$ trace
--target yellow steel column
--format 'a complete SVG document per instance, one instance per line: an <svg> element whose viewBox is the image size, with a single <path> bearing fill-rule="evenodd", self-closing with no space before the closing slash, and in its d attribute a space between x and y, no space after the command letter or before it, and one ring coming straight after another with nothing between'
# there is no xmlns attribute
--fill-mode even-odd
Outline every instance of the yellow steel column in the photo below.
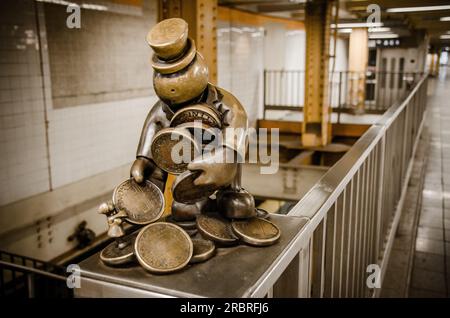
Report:
<svg viewBox="0 0 450 318"><path fill-rule="evenodd" d="M205 59L207 63L209 71L209 82L216 84L217 82L217 21L218 7L217 0L159 0L159 21L170 18L182 18L189 24L189 35L195 42L197 49ZM171 213L171 207L173 200L171 189L176 176L169 173L164 193L166 207L163 216Z"/></svg>
<svg viewBox="0 0 450 318"><path fill-rule="evenodd" d="M328 82L330 27L331 17L333 4L332 0L319 0L306 3L305 12L306 46L305 98L304 109L304 116L302 128L302 142L304 146L322 146L328 144L331 140L331 131L330 114L328 98Z"/></svg>
<svg viewBox="0 0 450 318"><path fill-rule="evenodd" d="M367 68L368 58L368 32L367 28L355 28L350 35L349 46L348 70L350 71L349 76L349 99L352 107L358 112L364 112L365 90L365 73Z"/></svg>
<svg viewBox="0 0 450 318"><path fill-rule="evenodd" d="M218 5L217 0L160 0L159 5L159 20L177 17L182 18L189 24L189 35L195 42L197 49L205 59L207 63L209 71L209 82L217 84L217 25Z"/></svg>

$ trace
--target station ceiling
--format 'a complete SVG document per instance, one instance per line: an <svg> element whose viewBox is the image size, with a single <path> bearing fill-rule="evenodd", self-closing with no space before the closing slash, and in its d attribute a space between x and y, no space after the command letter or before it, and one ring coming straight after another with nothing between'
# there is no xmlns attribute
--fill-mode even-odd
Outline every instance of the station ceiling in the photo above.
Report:
<svg viewBox="0 0 450 318"><path fill-rule="evenodd" d="M384 27L389 27L402 37L414 35L418 31L425 30L430 38L430 43L436 47L450 47L450 0L340 0L339 5L339 23L356 22L365 22L368 16L372 12L367 12L368 6L372 4L378 4L381 10L381 20ZM219 5L232 7L243 10L284 17L304 21L304 7L307 0L219 0ZM423 11L418 11L416 7L435 7L429 10ZM440 10L435 10L436 6L448 6ZM408 11L406 12L396 12L398 11Z"/></svg>

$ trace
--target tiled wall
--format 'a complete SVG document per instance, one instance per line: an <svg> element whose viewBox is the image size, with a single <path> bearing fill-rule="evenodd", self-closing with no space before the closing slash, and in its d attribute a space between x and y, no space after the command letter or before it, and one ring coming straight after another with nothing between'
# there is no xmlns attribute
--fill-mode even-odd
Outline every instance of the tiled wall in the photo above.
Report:
<svg viewBox="0 0 450 318"><path fill-rule="evenodd" d="M0 8L0 146L0 205L49 190L49 184L48 163L46 149L43 85L41 73L35 11L35 4L33 0L24 0L20 1L0 1Z"/></svg>
<svg viewBox="0 0 450 318"><path fill-rule="evenodd" d="M218 29L218 59L219 85L233 93L240 101L246 109L250 124L254 125L262 109L262 87L264 47L264 31L262 28L231 24L227 22L220 21Z"/></svg>
<svg viewBox="0 0 450 318"><path fill-rule="evenodd" d="M24 198L59 187L130 162L134 157L141 127L148 111L156 100L153 92L148 93L147 97L92 104L84 104L64 109L54 108L51 102L51 95L44 101L43 79L48 66L48 55L53 56L55 52L48 53L45 44L42 49L44 68L44 74L41 70L39 45L37 35L37 19L35 11L43 15L43 11L35 8L44 4L29 0L11 1L1 1L0 15L1 19L0 86L0 140L2 144L2 154L0 158L0 206ZM156 6L154 1L147 1L145 7L151 18L147 23L154 24L156 20ZM107 58L100 52L95 55L95 43L90 49L87 42L85 49L92 53L85 58L93 61ZM142 69L144 80L151 81L151 68ZM46 145L46 132L44 111L47 104L48 136L49 146ZM48 40L44 25L40 24L43 44ZM146 55L150 56L150 50L142 39L144 50L148 49ZM130 68L133 69L134 59L129 58ZM114 60L110 56L111 62L110 67L114 69ZM113 75L120 78L120 72ZM47 95L52 87L47 87ZM148 64L148 58L143 62Z"/></svg>
<svg viewBox="0 0 450 318"><path fill-rule="evenodd" d="M108 102L60 109L50 112L49 117L50 124L49 129L50 153L53 185L56 188L99 173L113 169L123 164L131 162L134 158L141 129L147 113L156 100L154 96L123 101Z"/></svg>
<svg viewBox="0 0 450 318"><path fill-rule="evenodd" d="M66 206L75 211L72 217L59 221L52 221L51 243L46 233L36 234L34 225L23 227L22 221L13 217L14 207L8 208L21 200L43 193L47 193L51 189L60 189L104 172L120 169L120 178L107 186L103 185L97 192L110 191L127 173L122 173L124 167L128 166L134 158L140 132L147 113L157 99L151 90L146 97L76 105L65 108L54 108L52 98L49 57L56 52L48 52L44 6L50 5L30 0L6 0L0 2L0 138L1 145L0 166L0 200L1 222L17 223L19 227L6 239L2 239L0 248L43 259L50 259L74 246L75 242L69 243L66 239L73 231L81 220L88 220L88 226L98 234L105 230L106 223L103 217L94 212L99 202L82 203L86 196L79 195L80 206ZM84 48L90 54L84 58L91 61L109 59L110 67L114 69L115 58L95 51L95 43L89 42ZM27 205L27 213L35 214L36 222L49 211L45 207L51 203L42 195L42 200L38 199L36 206ZM149 27L156 22L156 0L143 1ZM146 58L137 64L148 64L151 51L145 43L145 37L141 36ZM143 79L151 82L151 68L138 67ZM127 60L133 72L137 72L132 52ZM46 243L39 248L36 244L38 234ZM114 75L120 78L121 66ZM63 197L62 202L68 201ZM39 40L37 35L40 30Z"/></svg>
<svg viewBox="0 0 450 318"><path fill-rule="evenodd" d="M140 15L120 14L108 11L88 10L81 10L81 29L65 27L68 14L65 6L45 3L45 27L49 51L50 70L52 83L52 94L53 108L58 108L76 106L148 96L152 91L152 75L150 63L151 52L145 40L146 35L149 29L155 22L155 11L154 2L146 1L144 5Z"/></svg>

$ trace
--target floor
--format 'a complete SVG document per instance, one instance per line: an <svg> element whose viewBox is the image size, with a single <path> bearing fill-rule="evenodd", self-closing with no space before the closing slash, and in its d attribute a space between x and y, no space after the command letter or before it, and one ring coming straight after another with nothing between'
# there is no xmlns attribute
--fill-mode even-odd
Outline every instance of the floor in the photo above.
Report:
<svg viewBox="0 0 450 318"><path fill-rule="evenodd" d="M417 158L409 188L405 206L394 245L393 250L386 274L384 287L381 295L385 297L450 297L450 73L445 77L444 69L439 79L430 79L428 95L428 113L424 135L425 143L425 156Z"/></svg>

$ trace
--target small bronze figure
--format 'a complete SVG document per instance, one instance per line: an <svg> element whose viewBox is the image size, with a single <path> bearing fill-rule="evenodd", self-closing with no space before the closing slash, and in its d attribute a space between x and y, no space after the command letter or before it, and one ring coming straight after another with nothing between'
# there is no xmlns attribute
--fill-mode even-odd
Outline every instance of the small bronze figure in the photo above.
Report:
<svg viewBox="0 0 450 318"><path fill-rule="evenodd" d="M112 201L110 201L100 205L97 211L101 214L104 214L107 218L108 228L108 236L114 238L115 240L103 249L100 254L100 259L107 265L113 266L122 265L131 262L135 259L134 250L134 243L137 233L126 236L125 230L123 228L123 221L128 217L127 213L123 211L117 212L115 207Z"/></svg>

